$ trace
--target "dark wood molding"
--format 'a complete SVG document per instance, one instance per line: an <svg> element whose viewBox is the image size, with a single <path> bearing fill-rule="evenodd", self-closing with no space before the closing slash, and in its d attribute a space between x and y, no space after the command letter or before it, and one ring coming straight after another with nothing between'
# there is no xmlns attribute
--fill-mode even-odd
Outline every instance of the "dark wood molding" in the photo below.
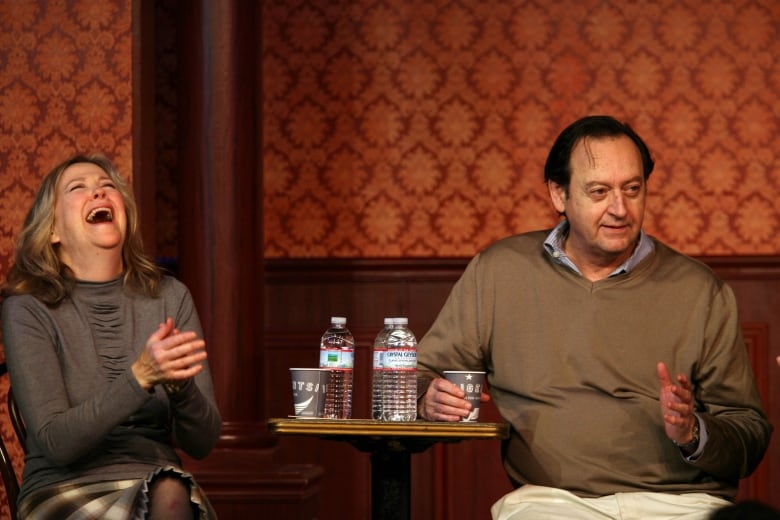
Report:
<svg viewBox="0 0 780 520"><path fill-rule="evenodd" d="M325 275L329 280L340 281L347 280L357 282L361 281L394 280L402 279L408 281L441 280L457 277L464 270L470 258L446 258L265 258L264 265L266 280L272 283L286 281L312 279L321 280ZM709 266L721 277L727 279L780 279L780 256L697 256L696 258Z"/></svg>
<svg viewBox="0 0 780 520"><path fill-rule="evenodd" d="M773 279L775 280L780 279L780 256L700 256L696 258L708 265L722 278L730 280L746 280L753 279L760 280Z"/></svg>
<svg viewBox="0 0 780 520"><path fill-rule="evenodd" d="M221 449L262 449L271 448L277 444L277 438L269 435L265 421L223 421L222 426L222 431L218 442L217 447Z"/></svg>
<svg viewBox="0 0 780 520"><path fill-rule="evenodd" d="M329 280L338 281L370 282L381 280L395 280L416 281L449 279L463 271L470 259L463 258L325 258L293 258L289 259L266 259L263 263L267 281L290 281L310 279L322 280L325 275Z"/></svg>

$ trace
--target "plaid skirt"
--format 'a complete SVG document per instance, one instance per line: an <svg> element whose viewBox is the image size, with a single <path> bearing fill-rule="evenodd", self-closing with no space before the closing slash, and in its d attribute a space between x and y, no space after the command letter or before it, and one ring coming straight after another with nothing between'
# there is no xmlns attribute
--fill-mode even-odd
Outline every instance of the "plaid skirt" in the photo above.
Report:
<svg viewBox="0 0 780 520"><path fill-rule="evenodd" d="M194 510L199 511L198 520L215 520L217 517L210 503L191 475L173 466L159 467L142 479L132 479L90 482L77 484L69 483L52 486L35 491L20 502L17 515L20 520L144 520L148 515L150 485L156 477L173 475L182 479L190 487L190 500Z"/></svg>

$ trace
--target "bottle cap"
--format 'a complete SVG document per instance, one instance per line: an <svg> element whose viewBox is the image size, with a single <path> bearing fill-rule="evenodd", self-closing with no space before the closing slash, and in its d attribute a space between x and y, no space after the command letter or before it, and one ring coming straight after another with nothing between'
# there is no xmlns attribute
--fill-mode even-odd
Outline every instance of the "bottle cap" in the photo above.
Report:
<svg viewBox="0 0 780 520"><path fill-rule="evenodd" d="M331 317L331 324L338 325L345 325L347 320L346 321L346 317Z"/></svg>
<svg viewBox="0 0 780 520"><path fill-rule="evenodd" d="M394 318L389 317L385 317L384 320L384 325L389 325L393 324L393 322Z"/></svg>
<svg viewBox="0 0 780 520"><path fill-rule="evenodd" d="M396 317L395 319L395 323L399 325L408 325L408 318L406 317Z"/></svg>

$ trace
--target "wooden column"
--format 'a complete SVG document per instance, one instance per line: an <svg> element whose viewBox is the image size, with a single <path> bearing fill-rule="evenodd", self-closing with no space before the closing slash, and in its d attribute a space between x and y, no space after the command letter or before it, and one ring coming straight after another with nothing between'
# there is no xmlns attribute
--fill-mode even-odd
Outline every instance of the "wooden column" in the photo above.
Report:
<svg viewBox="0 0 780 520"><path fill-rule="evenodd" d="M261 129L260 52L260 3L237 0L179 1L180 68L179 103L180 117L179 184L179 268L181 277L193 294L203 325L218 405L223 416L223 433L216 450L203 461L186 461L222 518L257 517L272 510L286 518L312 518L317 516L320 470L319 466L278 466L274 462L277 440L266 432L263 387L263 297Z"/></svg>
<svg viewBox="0 0 780 520"><path fill-rule="evenodd" d="M203 323L219 407L232 440L253 445L261 439L261 423L264 413L260 390L262 367L262 227L261 160L255 155L261 144L255 104L262 101L256 94L255 3L229 0L181 2L182 35L180 100L181 104L180 189L180 220L179 259L181 277L192 291Z"/></svg>

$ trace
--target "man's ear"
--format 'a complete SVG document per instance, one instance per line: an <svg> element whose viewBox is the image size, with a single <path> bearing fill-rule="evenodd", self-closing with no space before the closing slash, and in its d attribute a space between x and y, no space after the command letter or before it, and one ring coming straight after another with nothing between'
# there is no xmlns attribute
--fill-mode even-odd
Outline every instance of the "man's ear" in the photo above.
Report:
<svg viewBox="0 0 780 520"><path fill-rule="evenodd" d="M556 183L552 181L547 181L548 188L553 205L557 212L561 214L565 214L565 206L567 199L567 191L565 187Z"/></svg>

